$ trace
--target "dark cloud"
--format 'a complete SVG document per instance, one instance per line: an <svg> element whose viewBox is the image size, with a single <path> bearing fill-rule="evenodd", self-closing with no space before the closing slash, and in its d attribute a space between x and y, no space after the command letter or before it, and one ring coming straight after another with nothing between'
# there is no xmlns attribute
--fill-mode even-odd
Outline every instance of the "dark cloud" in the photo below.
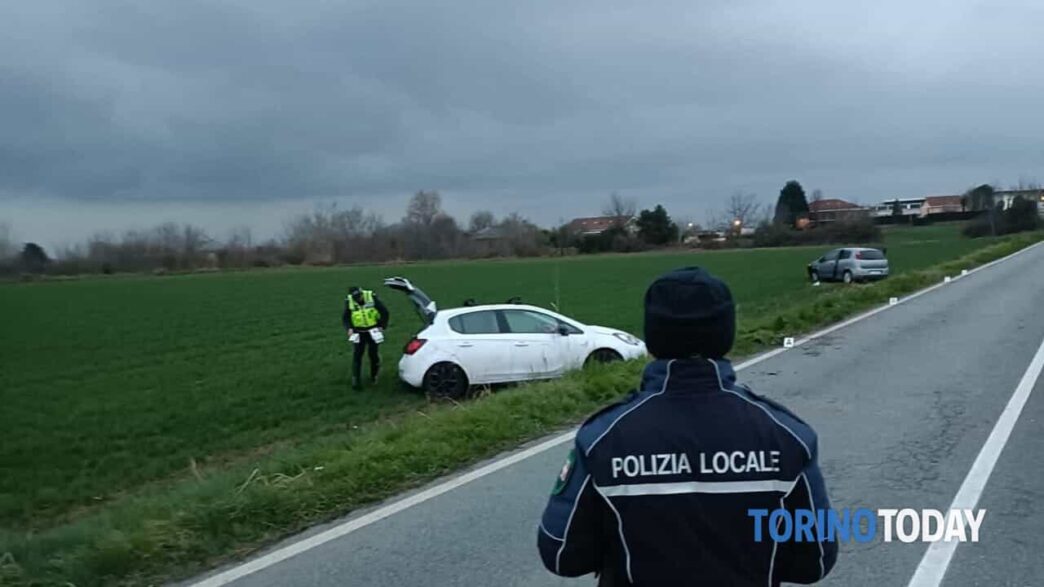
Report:
<svg viewBox="0 0 1044 587"><path fill-rule="evenodd" d="M871 200L897 193L958 190L973 182L1044 176L1044 118L1038 114L1044 83L1043 8L1034 0L1004 3L883 0L863 8L826 0L799 3L770 0L623 2L282 2L266 1L66 2L6 3L0 16L0 199L49 196L79 202L198 200L219 201L372 198L432 187L457 197L461 207L521 208L548 222L560 214L599 208L598 195L618 190L695 209L713 206L734 189L754 190L769 200L784 180L796 177L831 194Z"/></svg>

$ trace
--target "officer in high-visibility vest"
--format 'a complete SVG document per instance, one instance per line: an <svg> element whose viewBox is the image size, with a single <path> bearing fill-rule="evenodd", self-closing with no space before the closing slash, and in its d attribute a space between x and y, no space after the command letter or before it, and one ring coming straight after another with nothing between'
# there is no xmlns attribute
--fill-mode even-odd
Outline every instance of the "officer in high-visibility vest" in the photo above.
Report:
<svg viewBox="0 0 1044 587"><path fill-rule="evenodd" d="M371 290L365 290L353 285L349 290L342 318L342 322L350 340L354 345L352 369L352 387L357 390L361 388L361 373L363 354L369 352L371 382L375 384L378 379L380 367L379 343L383 341L383 332L389 321L389 312L386 307Z"/></svg>

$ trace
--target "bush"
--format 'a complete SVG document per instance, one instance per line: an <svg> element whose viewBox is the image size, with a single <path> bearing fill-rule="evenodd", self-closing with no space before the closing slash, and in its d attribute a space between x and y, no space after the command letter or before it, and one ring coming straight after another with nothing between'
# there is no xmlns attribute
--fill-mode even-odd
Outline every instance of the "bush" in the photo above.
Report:
<svg viewBox="0 0 1044 587"><path fill-rule="evenodd" d="M824 224L807 230L795 230L784 225L774 224L762 224L754 234L754 245L760 247L774 247L830 244L834 243L841 244L851 243L856 244L880 242L882 237L879 227L871 219L861 219Z"/></svg>
<svg viewBox="0 0 1044 587"><path fill-rule="evenodd" d="M647 244L635 235L628 232L625 228L617 226L608 229L599 234L583 236L576 245L581 253L588 254L608 252L637 252L649 249Z"/></svg>
<svg viewBox="0 0 1044 587"><path fill-rule="evenodd" d="M992 229L988 219L980 219L970 223L962 229L962 234L967 237L972 238L978 238L992 235Z"/></svg>
<svg viewBox="0 0 1044 587"><path fill-rule="evenodd" d="M966 226L962 231L965 236L975 238L997 235L997 236L1035 230L1041 227L1042 223L1036 202L1020 197L1016 197L1009 208L1003 211L998 208L994 210L992 226L989 214L984 214Z"/></svg>

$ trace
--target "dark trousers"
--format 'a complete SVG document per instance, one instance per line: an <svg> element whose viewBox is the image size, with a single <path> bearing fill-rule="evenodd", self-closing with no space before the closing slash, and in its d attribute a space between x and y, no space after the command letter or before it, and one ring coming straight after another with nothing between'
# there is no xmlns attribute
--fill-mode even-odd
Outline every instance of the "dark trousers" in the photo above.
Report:
<svg viewBox="0 0 1044 587"><path fill-rule="evenodd" d="M380 365L379 346L373 339L368 331L359 331L360 341L354 345L352 369L353 378L356 380L361 380L361 372L363 357L364 353L368 351L370 362L370 376L375 378L378 373Z"/></svg>

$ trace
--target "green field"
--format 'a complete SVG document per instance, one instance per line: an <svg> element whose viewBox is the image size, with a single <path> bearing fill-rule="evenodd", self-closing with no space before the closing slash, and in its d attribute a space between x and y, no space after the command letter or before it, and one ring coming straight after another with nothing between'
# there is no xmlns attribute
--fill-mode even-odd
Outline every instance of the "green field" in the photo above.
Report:
<svg viewBox="0 0 1044 587"><path fill-rule="evenodd" d="M580 320L641 333L641 296L650 280L667 269L700 264L728 281L738 301L741 330L785 308L837 290L837 286L810 288L803 266L826 248L631 255L265 271L161 277L128 277L0 286L0 435L0 527L9 537L65 526L141 496L159 493L182 482L294 451L294 447L345 434L370 422L413 414L427 405L421 395L400 389L393 369L402 345L420 324L402 295L378 288L394 315L383 354L387 368L378 387L354 393L348 388L349 350L339 323L344 293L351 284L376 287L385 276L402 275L413 280L444 305L456 305L468 297L495 302L520 294L527 303L553 305ZM993 241L960 239L957 226L891 229L885 235L894 274L901 274L962 256Z"/></svg>

